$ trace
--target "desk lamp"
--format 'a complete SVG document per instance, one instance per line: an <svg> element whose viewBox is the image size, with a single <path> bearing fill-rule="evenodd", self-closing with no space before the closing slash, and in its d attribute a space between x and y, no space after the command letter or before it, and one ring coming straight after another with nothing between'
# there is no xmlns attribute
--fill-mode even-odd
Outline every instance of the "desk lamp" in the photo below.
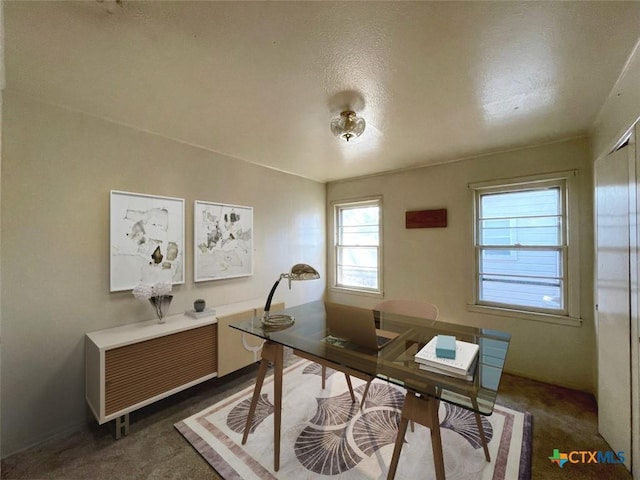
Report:
<svg viewBox="0 0 640 480"><path fill-rule="evenodd" d="M264 308L264 313L261 319L263 326L275 329L288 327L293 324L295 320L292 316L282 314L270 315L270 309L273 296L281 280L285 278L288 279L289 289L291 289L291 282L301 280L311 280L320 278L320 274L312 266L305 264L295 264L289 273L282 273L271 289Z"/></svg>

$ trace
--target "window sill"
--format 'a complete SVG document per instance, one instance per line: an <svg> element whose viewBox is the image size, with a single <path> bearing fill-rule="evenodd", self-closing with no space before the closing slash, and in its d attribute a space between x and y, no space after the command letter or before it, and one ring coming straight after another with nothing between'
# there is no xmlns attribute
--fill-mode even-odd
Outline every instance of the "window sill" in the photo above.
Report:
<svg viewBox="0 0 640 480"><path fill-rule="evenodd" d="M582 326L582 319L580 318L544 313L531 312L513 309L467 304L467 310L473 312L502 316L520 319L530 320L560 325L577 327Z"/></svg>
<svg viewBox="0 0 640 480"><path fill-rule="evenodd" d="M354 295L365 296L377 298L383 298L383 292L379 292L368 290L363 290L352 288L332 286L328 289L333 292Z"/></svg>

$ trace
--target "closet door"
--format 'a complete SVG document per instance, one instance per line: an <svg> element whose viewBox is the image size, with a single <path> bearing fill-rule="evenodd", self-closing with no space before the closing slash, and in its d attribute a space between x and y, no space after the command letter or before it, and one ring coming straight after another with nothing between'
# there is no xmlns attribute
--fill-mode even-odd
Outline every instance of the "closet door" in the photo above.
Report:
<svg viewBox="0 0 640 480"><path fill-rule="evenodd" d="M639 347L640 337L640 281L640 187L639 183L640 165L640 151L637 147L636 139L640 138L640 124L636 124L634 133L629 140L630 158L630 224L631 230L630 253L631 337L631 393L632 437L631 444L632 448L631 463L633 478L640 479L640 365Z"/></svg>
<svg viewBox="0 0 640 480"><path fill-rule="evenodd" d="M631 445L631 411L630 300L630 266L629 167L629 148L623 148L598 161L595 165L596 195L596 293L597 300L596 325L598 360L598 430L614 451L625 451L625 465L630 469Z"/></svg>

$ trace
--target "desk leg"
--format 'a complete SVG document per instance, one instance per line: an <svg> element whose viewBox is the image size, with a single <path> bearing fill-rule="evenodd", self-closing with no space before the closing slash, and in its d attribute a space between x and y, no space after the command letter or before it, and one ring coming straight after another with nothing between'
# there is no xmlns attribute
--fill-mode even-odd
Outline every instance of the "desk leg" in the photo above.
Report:
<svg viewBox="0 0 640 480"><path fill-rule="evenodd" d="M432 448L433 452L436 480L445 480L445 472L439 421L438 414L439 400L431 397L416 396L414 393L409 391L406 395L401 416L401 420L392 458L388 473L387 480L393 480L395 476L396 471L408 424L410 420L416 422L429 428L431 432Z"/></svg>
<svg viewBox="0 0 640 480"><path fill-rule="evenodd" d="M255 411L269 363L273 363L274 367L274 470L279 471L281 424L282 402L283 357L283 347L281 345L266 341L262 350L258 376L248 414L243 435L242 444L246 443Z"/></svg>
<svg viewBox="0 0 640 480"><path fill-rule="evenodd" d="M486 462L490 462L490 455L481 418L479 413L475 413L475 417L480 437L485 455ZM473 407L476 412L479 411L476 396L471 397Z"/></svg>

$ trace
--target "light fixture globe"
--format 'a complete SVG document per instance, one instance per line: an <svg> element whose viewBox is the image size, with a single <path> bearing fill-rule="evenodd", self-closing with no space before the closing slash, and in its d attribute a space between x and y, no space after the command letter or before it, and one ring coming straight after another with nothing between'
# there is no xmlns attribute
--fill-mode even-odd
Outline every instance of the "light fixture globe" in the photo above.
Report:
<svg viewBox="0 0 640 480"><path fill-rule="evenodd" d="M341 112L340 116L331 122L331 130L334 135L347 141L360 136L365 131L366 123L362 117L358 117L355 112L350 110Z"/></svg>

